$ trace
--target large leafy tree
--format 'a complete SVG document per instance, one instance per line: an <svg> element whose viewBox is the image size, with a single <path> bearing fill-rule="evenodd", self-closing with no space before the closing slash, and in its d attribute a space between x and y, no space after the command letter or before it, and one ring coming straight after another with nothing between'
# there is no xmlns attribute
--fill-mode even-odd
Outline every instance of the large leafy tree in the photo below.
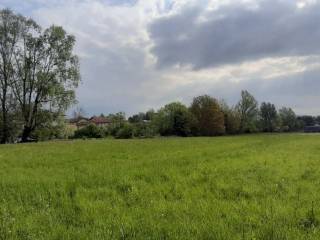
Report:
<svg viewBox="0 0 320 240"><path fill-rule="evenodd" d="M13 82L15 70L14 65L14 54L19 42L20 36L21 38L22 26L23 24L29 21L19 15L15 15L11 10L6 9L0 11L0 102L1 106L0 111L1 115L0 117L1 121L0 126L1 126L0 135L0 143L5 143L9 141L10 135L10 131L12 119L9 119L15 110L14 107L15 103L11 86L12 82Z"/></svg>
<svg viewBox="0 0 320 240"><path fill-rule="evenodd" d="M196 135L209 136L220 135L225 133L224 115L221 109L217 100L207 95L205 95L194 98L190 108L191 113L193 114L196 120L196 124L195 133Z"/></svg>
<svg viewBox="0 0 320 240"><path fill-rule="evenodd" d="M27 141L30 136L40 123L41 113L44 110L51 114L51 121L55 119L54 116L58 116L64 112L75 100L75 94L74 90L77 86L80 78L78 60L77 56L73 54L73 50L75 42L75 38L64 31L62 27L52 26L42 32L40 27L35 24L26 27L23 31L19 46L15 52L15 78L12 86L15 97L19 105L23 121L23 126L22 141Z"/></svg>
<svg viewBox="0 0 320 240"><path fill-rule="evenodd" d="M254 96L249 93L248 91L244 90L241 93L241 98L239 102L236 107L236 108L239 113L240 117L240 130L243 132L255 132L257 129L257 125L256 127L258 116L258 103Z"/></svg>
<svg viewBox="0 0 320 240"><path fill-rule="evenodd" d="M6 142L8 138L8 107L14 104L14 110L15 116L20 118L22 123L22 141L27 141L39 125L44 125L42 121L48 121L53 122L75 101L75 89L80 81L78 58L73 53L75 38L67 34L62 27L52 26L44 30L32 20L15 14L9 10L1 10L0 15L0 84L1 90L2 136L2 143ZM43 119L43 112L50 116Z"/></svg>

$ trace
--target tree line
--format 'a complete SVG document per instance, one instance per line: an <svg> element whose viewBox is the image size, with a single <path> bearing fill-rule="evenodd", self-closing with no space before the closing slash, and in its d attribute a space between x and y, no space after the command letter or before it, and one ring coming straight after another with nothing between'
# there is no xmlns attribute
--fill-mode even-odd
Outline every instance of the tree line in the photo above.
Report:
<svg viewBox="0 0 320 240"><path fill-rule="evenodd" d="M216 136L263 132L293 132L302 130L305 125L314 125L320 123L320 117L304 116L297 116L291 108L285 107L278 109L274 104L267 102L258 103L254 96L244 89L241 93L239 102L234 106L230 106L224 101L218 100L208 95L199 96L194 98L189 107L180 102L173 102L166 105L157 111L152 110L132 115L127 120L124 113L110 114L106 117L111 120L112 124L105 128L100 128L93 125L83 128L75 132L74 138L94 137L97 138L111 136L118 138L148 137L159 136L179 136L183 137L194 136Z"/></svg>
<svg viewBox="0 0 320 240"><path fill-rule="evenodd" d="M80 81L78 58L73 52L75 42L75 38L67 33L62 27L52 26L44 30L33 20L14 13L8 9L0 10L0 126L0 143L5 143L17 141L27 142L37 131L56 126L66 110L75 100L75 89Z"/></svg>

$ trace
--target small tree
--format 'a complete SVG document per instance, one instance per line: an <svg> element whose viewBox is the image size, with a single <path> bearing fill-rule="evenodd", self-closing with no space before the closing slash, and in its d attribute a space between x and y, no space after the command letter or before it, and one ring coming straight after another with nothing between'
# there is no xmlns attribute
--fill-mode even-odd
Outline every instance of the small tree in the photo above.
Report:
<svg viewBox="0 0 320 240"><path fill-rule="evenodd" d="M87 126L76 131L75 130L74 137L75 138L103 138L104 136L104 132L102 128L95 126L97 125L91 124Z"/></svg>
<svg viewBox="0 0 320 240"><path fill-rule="evenodd" d="M160 134L164 136L174 135L179 136L187 136L191 134L191 128L192 118L191 114L186 106L181 103L177 102L173 102L160 109L156 116L155 121L156 124Z"/></svg>
<svg viewBox="0 0 320 240"><path fill-rule="evenodd" d="M223 100L222 99L219 103L220 107L221 108L224 115L224 119L226 132L228 134L235 134L239 133L240 129L240 116L238 112L234 107L229 107L227 103Z"/></svg>
<svg viewBox="0 0 320 240"><path fill-rule="evenodd" d="M136 114L128 118L128 121L131 123L139 123L144 121L145 119L146 121L146 114L144 113L139 113L137 114Z"/></svg>
<svg viewBox="0 0 320 240"><path fill-rule="evenodd" d="M240 128L241 132L253 132L257 131L258 110L258 103L254 97L247 91L245 90L241 92L241 99L237 105L236 108L239 113L240 117Z"/></svg>
<svg viewBox="0 0 320 240"><path fill-rule="evenodd" d="M147 111L145 117L147 118L144 120L151 121L155 116L155 111L152 109L151 109Z"/></svg>
<svg viewBox="0 0 320 240"><path fill-rule="evenodd" d="M296 130L298 126L297 117L294 111L290 108L282 107L279 111L279 115L281 123L281 127L283 131L292 131Z"/></svg>
<svg viewBox="0 0 320 240"><path fill-rule="evenodd" d="M116 134L115 133L115 138L120 139L130 139L134 137L134 127L130 124L126 123L119 129L118 130Z"/></svg>
<svg viewBox="0 0 320 240"><path fill-rule="evenodd" d="M111 120L111 124L108 128L109 133L113 136L115 137L118 131L126 124L126 120L125 113L123 112L119 112L114 114L110 114L106 117L110 120Z"/></svg>
<svg viewBox="0 0 320 240"><path fill-rule="evenodd" d="M134 129L134 134L133 132L134 137L143 138L150 138L154 137L157 133L157 131L156 127L154 123L147 121L149 122L144 122L134 123L132 124Z"/></svg>
<svg viewBox="0 0 320 240"><path fill-rule="evenodd" d="M221 109L217 100L207 95L205 95L194 98L190 108L190 110L193 115L195 119L196 124L196 128L193 130L195 135L209 136L220 135L224 134L225 132L224 119L224 115Z"/></svg>
<svg viewBox="0 0 320 240"><path fill-rule="evenodd" d="M274 104L262 102L260 109L261 127L263 131L268 132L273 132L276 130L278 119L278 114L276 108Z"/></svg>

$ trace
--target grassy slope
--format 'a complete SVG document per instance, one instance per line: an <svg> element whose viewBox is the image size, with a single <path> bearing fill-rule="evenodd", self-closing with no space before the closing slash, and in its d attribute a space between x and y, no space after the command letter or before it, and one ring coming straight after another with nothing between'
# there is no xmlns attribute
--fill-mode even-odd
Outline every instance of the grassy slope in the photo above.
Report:
<svg viewBox="0 0 320 240"><path fill-rule="evenodd" d="M320 135L302 135L261 135L236 137L138 140L115 140L64 142L0 146L0 239L196 239L320 239L320 227L317 222L320 217Z"/></svg>

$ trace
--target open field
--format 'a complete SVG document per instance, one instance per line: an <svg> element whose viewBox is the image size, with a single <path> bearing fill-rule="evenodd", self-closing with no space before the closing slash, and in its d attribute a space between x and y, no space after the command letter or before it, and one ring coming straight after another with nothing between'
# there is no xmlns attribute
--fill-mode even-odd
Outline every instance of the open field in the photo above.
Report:
<svg viewBox="0 0 320 240"><path fill-rule="evenodd" d="M0 146L0 239L291 239L320 239L320 135L287 134L289 135L260 135L213 138L181 138L138 140L96 140Z"/></svg>

